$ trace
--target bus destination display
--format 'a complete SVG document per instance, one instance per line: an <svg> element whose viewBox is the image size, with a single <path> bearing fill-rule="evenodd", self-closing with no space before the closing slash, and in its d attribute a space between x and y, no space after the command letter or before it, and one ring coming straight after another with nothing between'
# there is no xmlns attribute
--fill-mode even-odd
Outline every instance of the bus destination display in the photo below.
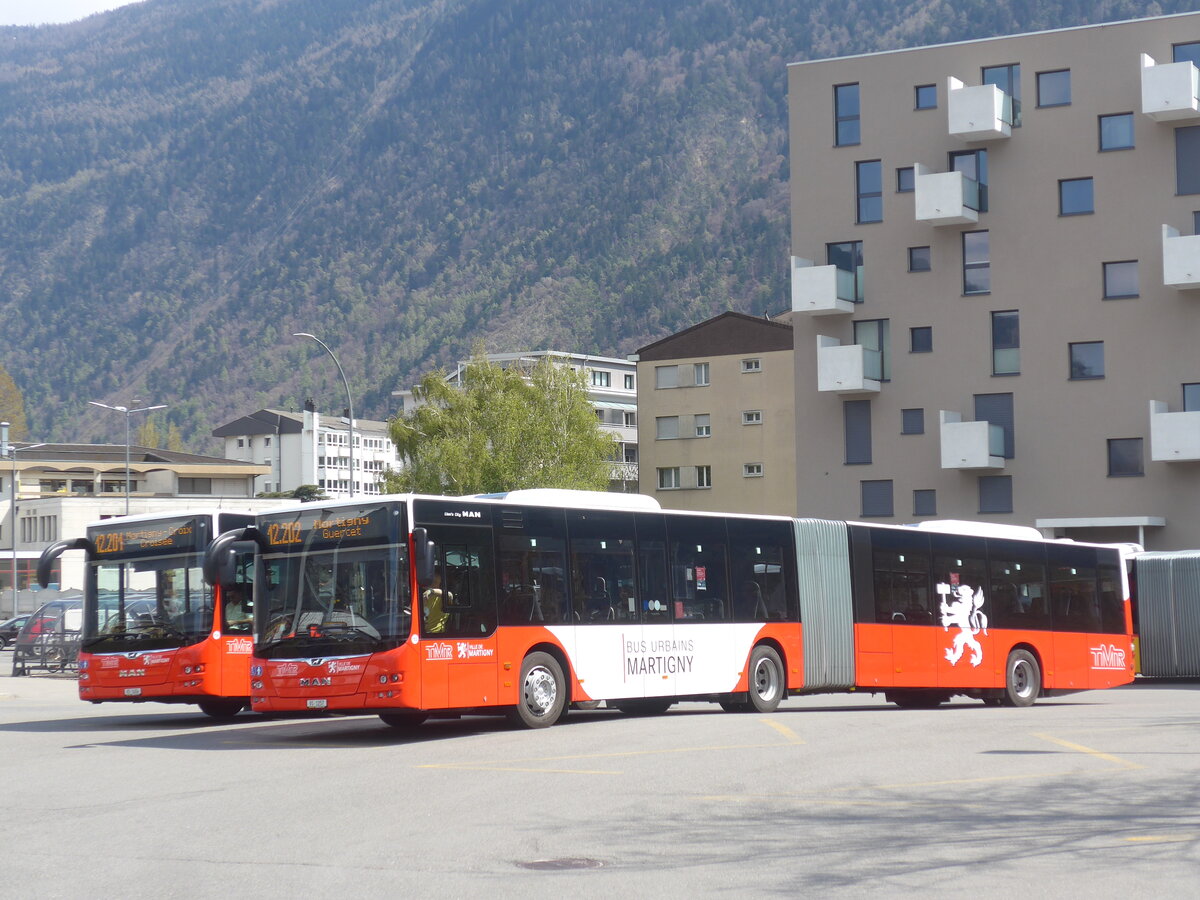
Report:
<svg viewBox="0 0 1200 900"><path fill-rule="evenodd" d="M90 534L97 556L129 554L175 552L197 550L205 543L198 522L194 517L160 522L132 524L92 529Z"/></svg>
<svg viewBox="0 0 1200 900"><path fill-rule="evenodd" d="M327 510L306 511L287 520L266 522L262 529L269 547L281 549L303 545L310 548L348 543L375 542L388 539L390 533L389 522L393 517L386 505L334 512Z"/></svg>

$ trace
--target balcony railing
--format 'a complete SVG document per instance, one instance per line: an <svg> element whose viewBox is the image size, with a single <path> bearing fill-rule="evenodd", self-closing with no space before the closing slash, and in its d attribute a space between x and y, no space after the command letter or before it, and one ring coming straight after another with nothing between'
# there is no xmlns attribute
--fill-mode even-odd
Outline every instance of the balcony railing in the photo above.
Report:
<svg viewBox="0 0 1200 900"><path fill-rule="evenodd" d="M1200 411L1187 411L1169 412L1167 402L1150 401L1151 461L1182 462L1200 460Z"/></svg>
<svg viewBox="0 0 1200 900"><path fill-rule="evenodd" d="M925 166L918 164L914 166L915 219L937 226L978 223L982 187L977 181L958 171L933 173Z"/></svg>
<svg viewBox="0 0 1200 900"><path fill-rule="evenodd" d="M818 391L836 393L842 395L874 394L879 392L882 373L882 353L857 344L842 345L838 339L818 334L817 338L818 352Z"/></svg>
<svg viewBox="0 0 1200 900"><path fill-rule="evenodd" d="M853 312L855 300L861 300L861 269L856 273L840 269L833 265L813 266L812 261L799 257L792 257L792 312L814 315L833 315Z"/></svg>
<svg viewBox="0 0 1200 900"><path fill-rule="evenodd" d="M960 414L943 410L939 413L940 427L941 467L945 469L976 470L1003 469L1005 465L1004 450L1004 432L1001 426L984 421L963 421Z"/></svg>
<svg viewBox="0 0 1200 900"><path fill-rule="evenodd" d="M997 86L989 84L967 87L958 78L948 77L948 129L951 136L967 142L980 142L1010 138L1013 123L1014 105L1013 98Z"/></svg>
<svg viewBox="0 0 1200 900"><path fill-rule="evenodd" d="M1163 276L1164 285L1181 290L1189 290L1200 289L1200 235L1181 235L1177 229L1167 225L1162 225Z"/></svg>
<svg viewBox="0 0 1200 900"><path fill-rule="evenodd" d="M1190 61L1158 65L1148 54L1142 53L1140 57L1142 113L1156 121L1172 123L1200 118L1200 74L1194 64Z"/></svg>

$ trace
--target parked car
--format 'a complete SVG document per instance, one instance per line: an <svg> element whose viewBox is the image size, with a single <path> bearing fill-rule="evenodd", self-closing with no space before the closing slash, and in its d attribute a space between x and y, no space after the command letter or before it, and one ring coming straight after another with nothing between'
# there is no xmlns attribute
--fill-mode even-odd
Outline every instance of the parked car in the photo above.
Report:
<svg viewBox="0 0 1200 900"><path fill-rule="evenodd" d="M49 601L29 616L17 636L14 646L13 676L26 675L29 669L42 669L57 671L76 666L82 623L82 602L80 598Z"/></svg>
<svg viewBox="0 0 1200 900"><path fill-rule="evenodd" d="M0 649L6 649L15 642L17 635L24 624L29 618L29 614L23 614L0 622Z"/></svg>

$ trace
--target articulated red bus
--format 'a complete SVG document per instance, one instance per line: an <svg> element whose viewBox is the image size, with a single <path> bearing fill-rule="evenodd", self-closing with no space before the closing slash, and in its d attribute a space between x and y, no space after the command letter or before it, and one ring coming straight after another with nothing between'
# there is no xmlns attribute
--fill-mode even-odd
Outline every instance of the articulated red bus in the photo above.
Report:
<svg viewBox="0 0 1200 900"><path fill-rule="evenodd" d="M38 577L45 588L54 560L67 550L85 550L87 561L78 665L80 698L95 703L110 701L192 703L214 719L232 717L248 704L252 614L249 577L242 571L218 589L202 578L203 555L214 535L253 523L253 514L214 511L130 516L109 519L87 526L85 538L61 541L45 548L38 565ZM242 565L250 565L250 557L241 555Z"/></svg>
<svg viewBox="0 0 1200 900"><path fill-rule="evenodd" d="M557 491L521 491L485 497L396 496L259 513L254 526L215 539L205 566L211 581L230 578L221 563L233 541L256 541L255 646L251 672L252 711L374 713L398 728L438 715L504 709L527 727L550 726L573 704L600 701L632 713L663 711L678 700L712 700L728 710L772 711L787 694L871 690L902 706L932 706L961 694L989 703L1027 706L1041 695L1113 686L1133 680L1130 617L1124 566L1118 549L1095 545L834 521L661 511L650 498Z"/></svg>

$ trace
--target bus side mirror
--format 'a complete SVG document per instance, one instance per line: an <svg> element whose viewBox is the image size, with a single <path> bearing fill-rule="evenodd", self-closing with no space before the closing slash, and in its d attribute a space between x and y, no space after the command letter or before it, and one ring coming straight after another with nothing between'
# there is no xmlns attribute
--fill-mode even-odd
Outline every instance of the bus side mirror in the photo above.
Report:
<svg viewBox="0 0 1200 900"><path fill-rule="evenodd" d="M44 590L49 586L53 579L52 567L55 560L64 552L68 550L82 550L89 551L89 557L94 550L92 542L86 538L78 538L59 541L45 548L39 557L36 574L38 583Z"/></svg>
<svg viewBox="0 0 1200 900"><path fill-rule="evenodd" d="M428 538L427 530L423 527L415 527L413 531L413 535L416 575L418 586L423 588L432 583L435 570L435 560L434 545Z"/></svg>
<svg viewBox="0 0 1200 900"><path fill-rule="evenodd" d="M226 532L215 538L206 550L203 560L203 573L206 580L212 585L229 586L237 582L239 556L253 551L256 545L262 546L257 529L251 526L244 529L237 529Z"/></svg>

